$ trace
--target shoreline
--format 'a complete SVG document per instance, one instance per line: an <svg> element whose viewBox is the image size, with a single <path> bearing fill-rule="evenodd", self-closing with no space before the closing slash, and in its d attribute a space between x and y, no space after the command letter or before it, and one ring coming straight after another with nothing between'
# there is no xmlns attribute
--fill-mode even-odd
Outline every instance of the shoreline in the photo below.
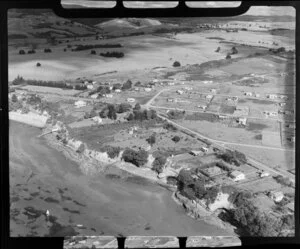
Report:
<svg viewBox="0 0 300 249"><path fill-rule="evenodd" d="M113 167L115 170L116 168L121 171L116 174L121 175L126 174L130 177L140 177L147 181L160 186L169 191L172 192L171 197L176 204L184 208L186 214L195 220L200 220L210 225L212 225L230 232L237 236L238 236L234 231L235 227L228 223L223 221L214 214L208 211L203 207L199 210L199 205L195 208L186 209L186 203L181 199L183 198L178 198L180 192L177 192L177 188L167 184L162 181L156 177L150 177L149 174L145 174L145 171L152 171L149 168L145 169L136 168L136 166L130 164L125 162L116 162L108 164L105 164L96 159L92 158L89 156L84 155L84 153L79 154L69 147L65 146L58 142L54 135L51 133L44 136L45 142L51 147L62 153L66 158L73 161L78 164L80 170L83 174L88 175L92 175L94 176L101 173L104 173L104 175L109 175L109 168ZM189 206L194 201L188 200Z"/></svg>

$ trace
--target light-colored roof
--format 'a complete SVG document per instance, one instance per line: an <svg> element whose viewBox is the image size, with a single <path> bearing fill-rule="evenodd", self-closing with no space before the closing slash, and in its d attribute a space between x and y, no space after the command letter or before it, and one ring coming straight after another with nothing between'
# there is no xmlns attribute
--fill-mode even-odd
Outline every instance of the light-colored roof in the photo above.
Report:
<svg viewBox="0 0 300 249"><path fill-rule="evenodd" d="M243 175L245 174L239 171L236 170L230 173L232 174L229 174L233 177L237 177L241 175Z"/></svg>

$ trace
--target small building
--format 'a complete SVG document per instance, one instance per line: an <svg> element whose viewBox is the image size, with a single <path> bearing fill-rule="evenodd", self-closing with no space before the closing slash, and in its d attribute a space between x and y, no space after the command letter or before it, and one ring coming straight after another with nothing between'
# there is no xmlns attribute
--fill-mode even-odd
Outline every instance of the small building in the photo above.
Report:
<svg viewBox="0 0 300 249"><path fill-rule="evenodd" d="M270 175L269 172L263 171L262 172L261 171L259 175L261 178L268 177Z"/></svg>
<svg viewBox="0 0 300 249"><path fill-rule="evenodd" d="M238 118L237 122L241 125L242 125L246 126L247 120L248 119L244 117L242 118Z"/></svg>
<svg viewBox="0 0 300 249"><path fill-rule="evenodd" d="M212 99L214 97L212 95L208 95L207 94L206 99Z"/></svg>
<svg viewBox="0 0 300 249"><path fill-rule="evenodd" d="M104 94L103 96L107 98L112 98L114 96L111 94Z"/></svg>
<svg viewBox="0 0 300 249"><path fill-rule="evenodd" d="M252 96L252 92L245 92L245 95L248 96Z"/></svg>
<svg viewBox="0 0 300 249"><path fill-rule="evenodd" d="M172 102L175 101L171 98L168 98L167 101L168 102Z"/></svg>
<svg viewBox="0 0 300 249"><path fill-rule="evenodd" d="M270 191L269 194L270 198L276 202L280 202L284 197L284 194L280 191Z"/></svg>
<svg viewBox="0 0 300 249"><path fill-rule="evenodd" d="M153 90L150 88L144 88L145 92L149 92Z"/></svg>
<svg viewBox="0 0 300 249"><path fill-rule="evenodd" d="M295 136L291 136L290 139L291 142L295 143Z"/></svg>
<svg viewBox="0 0 300 249"><path fill-rule="evenodd" d="M272 99L276 99L277 97L278 96L274 94L271 94L267 95L267 98Z"/></svg>
<svg viewBox="0 0 300 249"><path fill-rule="evenodd" d="M202 151L205 153L209 151L209 148L205 147L202 147L201 150Z"/></svg>
<svg viewBox="0 0 300 249"><path fill-rule="evenodd" d="M210 84L214 82L210 81L205 80L207 81L202 81L203 84Z"/></svg>
<svg viewBox="0 0 300 249"><path fill-rule="evenodd" d="M279 106L283 107L284 106L287 104L284 102L280 103L279 102Z"/></svg>
<svg viewBox="0 0 300 249"><path fill-rule="evenodd" d="M74 104L76 108L79 108L84 107L88 104L86 102L82 100L79 100L74 103Z"/></svg>
<svg viewBox="0 0 300 249"><path fill-rule="evenodd" d="M133 98L127 98L127 102L131 103L135 102L135 99Z"/></svg>
<svg viewBox="0 0 300 249"><path fill-rule="evenodd" d="M180 95L182 95L184 92L181 90L177 90L176 92Z"/></svg>
<svg viewBox="0 0 300 249"><path fill-rule="evenodd" d="M94 85L97 84L97 81L92 81L93 86Z"/></svg>
<svg viewBox="0 0 300 249"><path fill-rule="evenodd" d="M100 116L96 116L91 119L98 124L102 123L102 118L98 117Z"/></svg>
<svg viewBox="0 0 300 249"><path fill-rule="evenodd" d="M217 116L221 119L224 119L228 117L225 115L219 115Z"/></svg>
<svg viewBox="0 0 300 249"><path fill-rule="evenodd" d="M233 181L237 182L235 181L240 181L245 179L245 174L239 171L236 170L232 172L231 171L230 176L233 180Z"/></svg>
<svg viewBox="0 0 300 249"><path fill-rule="evenodd" d="M198 105L198 109L199 108L203 110L206 110L207 108L207 106L205 105Z"/></svg>
<svg viewBox="0 0 300 249"><path fill-rule="evenodd" d="M259 93L255 93L255 97L258 97L256 98L260 97L260 94Z"/></svg>
<svg viewBox="0 0 300 249"><path fill-rule="evenodd" d="M122 92L122 90L120 89L115 89L115 92L118 93Z"/></svg>
<svg viewBox="0 0 300 249"><path fill-rule="evenodd" d="M194 156L197 156L201 154L203 152L201 151L197 151L193 150L194 151L190 151L189 155L190 154Z"/></svg>
<svg viewBox="0 0 300 249"><path fill-rule="evenodd" d="M86 86L90 83L87 81L88 80L84 81L84 85L86 85Z"/></svg>
<svg viewBox="0 0 300 249"><path fill-rule="evenodd" d="M211 89L210 92L212 93L216 93L217 90L215 89Z"/></svg>
<svg viewBox="0 0 300 249"><path fill-rule="evenodd" d="M90 97L93 99L97 99L99 95L98 93L94 93L96 94L92 94Z"/></svg>
<svg viewBox="0 0 300 249"><path fill-rule="evenodd" d="M86 88L91 90L94 89L94 85L89 83L90 84L85 85L88 87Z"/></svg>

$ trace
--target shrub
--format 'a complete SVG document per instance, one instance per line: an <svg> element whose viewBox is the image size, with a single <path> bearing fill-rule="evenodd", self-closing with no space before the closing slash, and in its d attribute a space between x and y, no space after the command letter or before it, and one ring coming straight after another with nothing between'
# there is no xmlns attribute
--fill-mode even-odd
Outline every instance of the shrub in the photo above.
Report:
<svg viewBox="0 0 300 249"><path fill-rule="evenodd" d="M238 51L235 46L233 47L232 48L232 54L238 54Z"/></svg>
<svg viewBox="0 0 300 249"><path fill-rule="evenodd" d="M65 47L63 51L66 52L67 50Z"/></svg>
<svg viewBox="0 0 300 249"><path fill-rule="evenodd" d="M226 57L226 59L231 59L231 55L228 53Z"/></svg>
<svg viewBox="0 0 300 249"><path fill-rule="evenodd" d="M140 109L141 111L141 106L138 102L134 107L133 110L139 111Z"/></svg>
<svg viewBox="0 0 300 249"><path fill-rule="evenodd" d="M180 137L179 136L175 136L172 138L172 142L173 141L176 143L180 141Z"/></svg>
<svg viewBox="0 0 300 249"><path fill-rule="evenodd" d="M42 66L40 65L42 64L38 62L36 65L38 67Z"/></svg>
<svg viewBox="0 0 300 249"><path fill-rule="evenodd" d="M14 93L12 96L12 102L17 102L18 100L16 95Z"/></svg>
<svg viewBox="0 0 300 249"><path fill-rule="evenodd" d="M122 52L118 52L114 51L112 52L100 53L101 56L106 57L111 57L120 58L124 57L124 53Z"/></svg>
<svg viewBox="0 0 300 249"><path fill-rule="evenodd" d="M12 82L13 85L17 85L25 83L25 81L23 77L18 75L17 78L15 78Z"/></svg>
<svg viewBox="0 0 300 249"><path fill-rule="evenodd" d="M128 162L133 164L138 167L140 167L147 163L148 159L148 154L145 150L141 150L137 151L127 148L123 153L122 158L125 162Z"/></svg>
<svg viewBox="0 0 300 249"><path fill-rule="evenodd" d="M148 138L146 140L152 147L153 143L154 145L156 141L156 137L155 134L153 134Z"/></svg>
<svg viewBox="0 0 300 249"><path fill-rule="evenodd" d="M132 85L132 82L129 80L128 80L122 85L121 89L123 90L127 90L131 89Z"/></svg>
<svg viewBox="0 0 300 249"><path fill-rule="evenodd" d="M173 63L173 67L180 67L181 66L180 62L176 61Z"/></svg>
<svg viewBox="0 0 300 249"><path fill-rule="evenodd" d="M110 158L112 159L118 157L120 153L121 149L122 148L118 147L108 146L110 145L106 146L101 150L106 152L107 152L107 153L109 157Z"/></svg>
<svg viewBox="0 0 300 249"><path fill-rule="evenodd" d="M26 54L24 50L19 50L19 54L22 55Z"/></svg>
<svg viewBox="0 0 300 249"><path fill-rule="evenodd" d="M35 54L37 52L33 49L31 50L30 50L26 53L31 54Z"/></svg>
<svg viewBox="0 0 300 249"><path fill-rule="evenodd" d="M94 55L96 54L96 51L95 50L91 50L91 54Z"/></svg>
<svg viewBox="0 0 300 249"><path fill-rule="evenodd" d="M177 127L176 127L173 125L169 123L165 123L163 127L165 129L169 131L177 131L178 130Z"/></svg>
<svg viewBox="0 0 300 249"><path fill-rule="evenodd" d="M161 156L156 157L152 164L152 170L157 172L159 174L163 172L164 165L166 164L167 158L165 156L159 155Z"/></svg>
<svg viewBox="0 0 300 249"><path fill-rule="evenodd" d="M214 51L216 52L220 52L221 48L219 47Z"/></svg>
<svg viewBox="0 0 300 249"><path fill-rule="evenodd" d="M51 53L53 51L49 48L45 48L44 51L44 53Z"/></svg>

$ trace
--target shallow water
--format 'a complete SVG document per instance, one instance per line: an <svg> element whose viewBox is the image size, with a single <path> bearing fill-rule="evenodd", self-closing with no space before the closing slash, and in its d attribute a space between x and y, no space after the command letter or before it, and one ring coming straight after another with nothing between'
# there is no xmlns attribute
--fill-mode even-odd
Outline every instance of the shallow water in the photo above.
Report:
<svg viewBox="0 0 300 249"><path fill-rule="evenodd" d="M78 233L86 235L170 235L180 236L195 235L229 235L230 233L203 222L194 220L185 214L184 210L174 202L169 191L159 186L152 184L141 184L119 179L108 179L103 176L89 177L82 174L77 164L67 158L61 153L49 147L43 138L35 137L42 132L38 129L11 121L10 126L10 173L11 197L15 200L10 207L15 211L19 209L21 214L29 205L37 210L49 210L52 216L57 218L55 226L60 227L57 223L63 226L72 226ZM35 221L27 222L26 218L20 214L11 218L11 236L26 236L34 231L36 236L43 236L48 235L51 228L42 216ZM85 228L80 230L75 224L82 224Z"/></svg>

